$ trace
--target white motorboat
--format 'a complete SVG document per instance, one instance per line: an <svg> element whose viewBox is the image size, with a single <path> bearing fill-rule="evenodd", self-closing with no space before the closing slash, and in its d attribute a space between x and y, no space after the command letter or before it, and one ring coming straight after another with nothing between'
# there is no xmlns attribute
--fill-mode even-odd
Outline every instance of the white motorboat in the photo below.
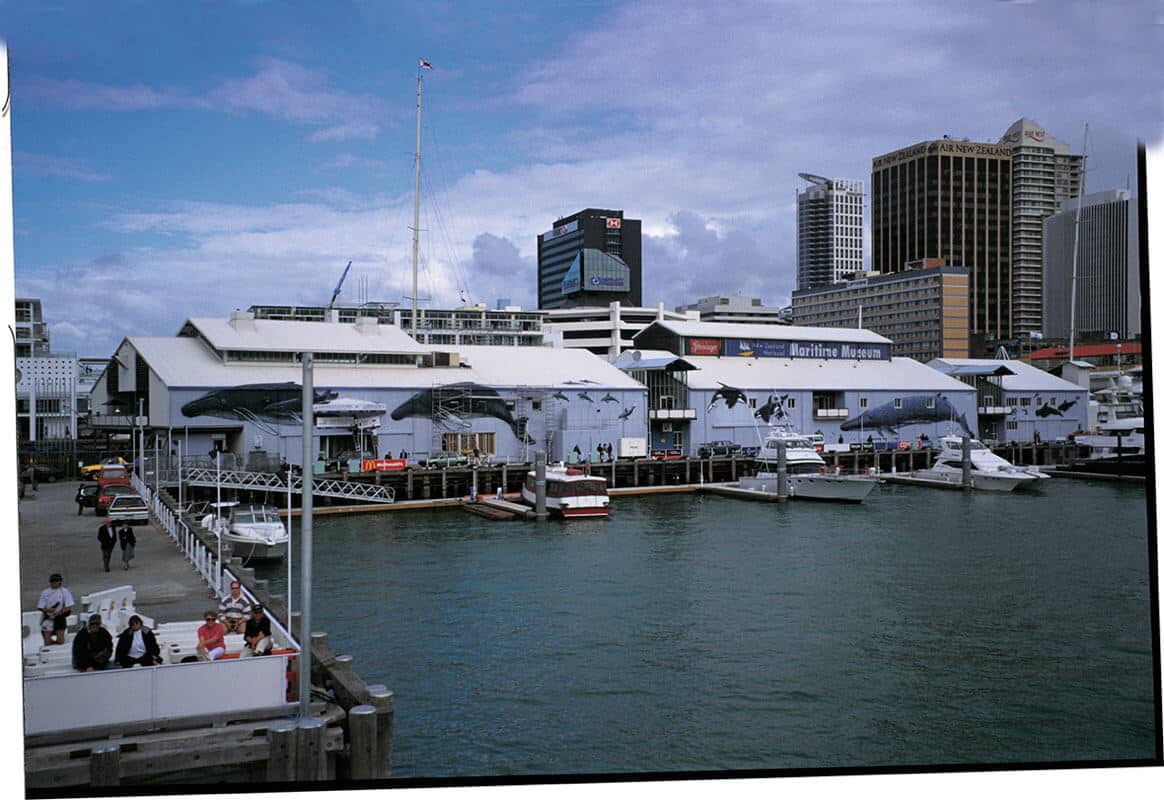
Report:
<svg viewBox="0 0 1164 800"><path fill-rule="evenodd" d="M363 431L375 431L381 427L383 415L388 411L383 404L355 398L337 397L325 403L314 404L315 423L318 429L330 430L337 429Z"/></svg>
<svg viewBox="0 0 1164 800"><path fill-rule="evenodd" d="M767 433L756 457L757 471L756 476L740 478L739 488L774 493L778 491L778 447L783 442L789 495L794 498L849 502L859 502L869 495L878 482L873 476L843 474L836 470L830 470L818 451L812 438L781 428L775 428Z"/></svg>
<svg viewBox="0 0 1164 800"><path fill-rule="evenodd" d="M1145 421L1143 416L1115 418L1098 426L1095 434L1079 435L1074 437L1077 444L1089 447L1087 460L1115 460L1121 457L1143 458L1145 454Z"/></svg>
<svg viewBox="0 0 1164 800"><path fill-rule="evenodd" d="M242 504L232 501L209 504L212 512L201 519L202 527L220 536L223 541L231 544L234 555L242 558L244 562L282 560L286 554L289 537L277 509L269 505Z"/></svg>
<svg viewBox="0 0 1164 800"><path fill-rule="evenodd" d="M546 469L546 508L548 512L566 519L585 517L605 517L609 515L609 497L604 477L590 475L584 470L559 464L547 464ZM531 505L536 505L535 471L530 470L522 489L522 500Z"/></svg>
<svg viewBox="0 0 1164 800"><path fill-rule="evenodd" d="M975 439L969 439L970 475L972 488L990 491L1012 491L1020 487L1036 485L1039 481L1051 477L1033 467L1017 466L995 454L983 443ZM948 435L940 438L940 450L930 468L917 470L912 474L917 478L960 484L963 478L963 463L962 436Z"/></svg>

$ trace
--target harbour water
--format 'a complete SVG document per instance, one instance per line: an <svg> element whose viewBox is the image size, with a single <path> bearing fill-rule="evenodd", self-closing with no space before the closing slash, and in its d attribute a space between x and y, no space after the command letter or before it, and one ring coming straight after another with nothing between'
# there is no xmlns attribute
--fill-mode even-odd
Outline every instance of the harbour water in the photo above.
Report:
<svg viewBox="0 0 1164 800"><path fill-rule="evenodd" d="M1154 757L1153 688L1146 493L1143 486L1056 479L1027 494L963 493L881 485L862 505L758 504L699 494L616 499L611 519L562 523L491 522L457 510L325 517L315 519L313 629L327 631L334 651L353 654L361 677L397 692L393 775L402 778L987 764L1142 759ZM284 569L260 568L277 592L286 584Z"/></svg>

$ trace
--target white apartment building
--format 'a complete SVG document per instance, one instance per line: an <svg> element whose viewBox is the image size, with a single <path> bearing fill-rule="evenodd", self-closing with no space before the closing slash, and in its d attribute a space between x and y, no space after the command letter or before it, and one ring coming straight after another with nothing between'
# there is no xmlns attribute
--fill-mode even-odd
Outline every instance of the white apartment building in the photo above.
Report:
<svg viewBox="0 0 1164 800"><path fill-rule="evenodd" d="M826 286L863 270L863 224L865 197L864 182L859 180L831 179L800 172L800 177L811 185L803 191L797 190L797 290L803 290Z"/></svg>
<svg viewBox="0 0 1164 800"><path fill-rule="evenodd" d="M665 310L662 303L655 307L637 307L625 306L616 301L606 306L551 309L544 311L545 344L558 347L584 349L613 361L624 351L632 349L634 337L652 323L658 321L699 321L699 311L673 312Z"/></svg>
<svg viewBox="0 0 1164 800"><path fill-rule="evenodd" d="M698 312L698 320L706 322L731 322L747 324L788 324L788 319L782 315L783 308L765 306L761 298L737 296L712 296L702 298L692 304L683 305L676 308L676 313L685 314L693 311Z"/></svg>

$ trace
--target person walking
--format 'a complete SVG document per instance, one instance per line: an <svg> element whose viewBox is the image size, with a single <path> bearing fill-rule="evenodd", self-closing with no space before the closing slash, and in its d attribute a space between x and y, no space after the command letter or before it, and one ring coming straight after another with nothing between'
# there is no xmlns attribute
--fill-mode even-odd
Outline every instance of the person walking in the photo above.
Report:
<svg viewBox="0 0 1164 800"><path fill-rule="evenodd" d="M122 553L123 570L129 570L130 566L130 561L134 558L136 542L136 537L134 531L128 523L125 523L122 528L118 531L118 539Z"/></svg>
<svg viewBox="0 0 1164 800"><path fill-rule="evenodd" d="M55 644L64 644L67 631L67 617L71 613L74 603L74 599L69 590L63 586L61 573L53 573L49 579L49 587L43 590L39 599L37 608L42 612L41 628L44 645Z"/></svg>
<svg viewBox="0 0 1164 800"><path fill-rule="evenodd" d="M110 560L114 547L118 540L117 533L110 516L106 516L106 521L98 530L97 538L100 544L104 569L105 572L110 572Z"/></svg>
<svg viewBox="0 0 1164 800"><path fill-rule="evenodd" d="M77 515L81 516L84 510L85 492L85 488L86 484L83 482L79 485L75 500L77 507Z"/></svg>

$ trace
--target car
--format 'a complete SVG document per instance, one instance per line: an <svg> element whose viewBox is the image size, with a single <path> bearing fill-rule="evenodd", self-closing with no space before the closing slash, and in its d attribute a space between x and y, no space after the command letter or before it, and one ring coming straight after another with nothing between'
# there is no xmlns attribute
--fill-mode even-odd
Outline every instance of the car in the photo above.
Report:
<svg viewBox="0 0 1164 800"><path fill-rule="evenodd" d="M106 513L115 523L122 522L133 525L140 524L149 524L149 509L143 498L137 494L119 494L114 495L109 503Z"/></svg>
<svg viewBox="0 0 1164 800"><path fill-rule="evenodd" d="M438 451L430 457L426 459L419 459L417 464L431 468L440 468L466 465L469 461L468 456L446 451Z"/></svg>
<svg viewBox="0 0 1164 800"><path fill-rule="evenodd" d="M86 465L81 467L81 478L96 479L104 466L119 465L125 466L129 463L120 456L106 456L98 463Z"/></svg>
<svg viewBox="0 0 1164 800"><path fill-rule="evenodd" d="M100 488L96 483L86 483L81 488L81 497L80 504L86 508L95 508Z"/></svg>
<svg viewBox="0 0 1164 800"><path fill-rule="evenodd" d="M103 516L107 513L108 508L114 497L119 496L136 494L133 488L127 483L112 483L101 486L97 495L95 505L95 514L99 516Z"/></svg>
<svg viewBox="0 0 1164 800"><path fill-rule="evenodd" d="M21 478L24 482L31 483L51 483L63 477L63 472L58 468L50 464L37 462L25 465L21 472Z"/></svg>
<svg viewBox="0 0 1164 800"><path fill-rule="evenodd" d="M129 484L130 480L130 474L127 466L115 465L108 465L103 467L98 474L97 478L97 482L99 486L116 483Z"/></svg>
<svg viewBox="0 0 1164 800"><path fill-rule="evenodd" d="M739 452L742 446L732 441L722 440L716 440L699 445L698 454L700 458L706 458L714 456L724 456Z"/></svg>

